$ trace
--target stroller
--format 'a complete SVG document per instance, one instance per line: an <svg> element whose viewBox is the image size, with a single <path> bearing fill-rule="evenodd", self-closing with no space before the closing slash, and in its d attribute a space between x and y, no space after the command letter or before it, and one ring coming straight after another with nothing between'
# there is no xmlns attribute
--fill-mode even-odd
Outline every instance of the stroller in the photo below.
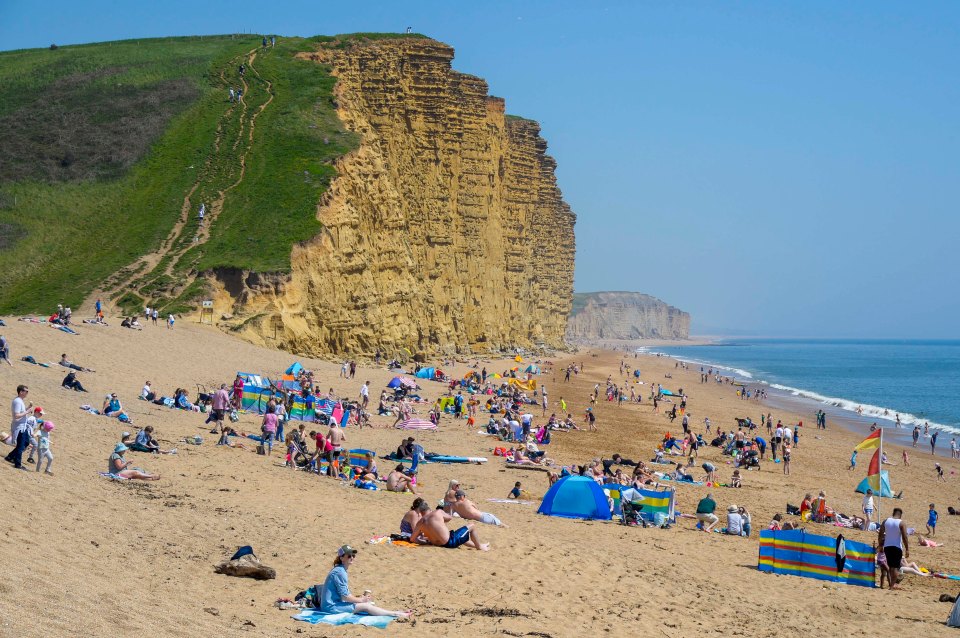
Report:
<svg viewBox="0 0 960 638"><path fill-rule="evenodd" d="M621 500L621 507L622 513L621 522L623 525L634 526L642 525L643 527L647 527L647 522L641 517L640 512L643 508L643 504L636 504L628 500Z"/></svg>

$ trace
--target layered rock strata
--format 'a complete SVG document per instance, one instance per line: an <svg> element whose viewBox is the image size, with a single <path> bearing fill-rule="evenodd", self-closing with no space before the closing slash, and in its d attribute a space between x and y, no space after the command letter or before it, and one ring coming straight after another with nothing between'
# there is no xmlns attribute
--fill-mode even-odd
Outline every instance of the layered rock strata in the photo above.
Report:
<svg viewBox="0 0 960 638"><path fill-rule="evenodd" d="M690 315L649 295L632 292L594 292L574 295L574 309L567 324L567 338L574 343L590 343L613 340L661 339L685 339L689 338Z"/></svg>
<svg viewBox="0 0 960 638"><path fill-rule="evenodd" d="M537 122L504 115L504 100L489 96L485 80L451 70L453 48L427 39L400 39L324 48L304 57L328 66L337 78L336 94L338 113L347 128L360 136L360 149L338 161L338 173L317 209L325 230L315 239L293 249L291 275L281 278L242 273L218 273L217 310L234 315L234 329L247 338L311 354L335 353L494 350L505 347L562 346L572 299L575 217L556 186L554 160L548 156Z"/></svg>

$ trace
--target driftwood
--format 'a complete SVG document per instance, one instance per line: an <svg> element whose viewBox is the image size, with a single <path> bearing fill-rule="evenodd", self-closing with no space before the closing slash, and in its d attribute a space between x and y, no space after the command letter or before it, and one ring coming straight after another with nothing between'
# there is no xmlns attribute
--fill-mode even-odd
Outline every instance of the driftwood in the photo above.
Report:
<svg viewBox="0 0 960 638"><path fill-rule="evenodd" d="M248 554L236 559L224 561L215 566L215 572L229 576L253 578L257 580L267 580L276 578L276 573L275 569L264 565L254 556Z"/></svg>

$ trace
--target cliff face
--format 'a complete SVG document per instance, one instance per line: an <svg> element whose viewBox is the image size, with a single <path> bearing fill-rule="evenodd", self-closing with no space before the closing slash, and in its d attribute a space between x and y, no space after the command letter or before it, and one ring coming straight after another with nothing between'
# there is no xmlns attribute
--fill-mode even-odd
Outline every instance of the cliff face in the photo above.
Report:
<svg viewBox="0 0 960 638"><path fill-rule="evenodd" d="M690 315L651 296L632 292L594 292L574 295L574 308L567 325L567 338L574 342L589 342L605 340L630 340L647 338L666 339L685 339L689 337Z"/></svg>
<svg viewBox="0 0 960 638"><path fill-rule="evenodd" d="M336 90L338 114L348 129L360 135L360 149L337 162L338 175L317 207L324 233L292 251L292 274L285 280L238 273L220 273L217 310L235 315L234 329L250 339L306 353L438 350L487 350L505 346L562 345L572 298L575 216L563 201L554 176L555 162L548 155L536 122L505 116L502 99L488 96L485 80L452 71L453 48L427 39L396 39L360 44L343 49L319 47L308 59L329 65L338 82Z"/></svg>

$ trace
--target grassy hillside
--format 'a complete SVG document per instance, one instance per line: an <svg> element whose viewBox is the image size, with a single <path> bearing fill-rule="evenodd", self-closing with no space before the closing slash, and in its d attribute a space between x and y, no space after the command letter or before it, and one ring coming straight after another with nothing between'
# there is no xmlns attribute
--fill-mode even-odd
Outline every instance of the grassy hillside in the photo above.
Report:
<svg viewBox="0 0 960 638"><path fill-rule="evenodd" d="M324 66L295 59L295 53L313 47L312 41L280 38L275 48L261 49L257 36L217 36L129 41L0 53L0 159L0 314L50 312L59 302L76 307L95 290L103 290L130 307L148 301L171 310L183 310L205 292L195 272L222 266L272 272L288 271L291 245L319 232L315 204L334 176L333 160L356 146L356 138L342 129L332 102L334 80ZM243 102L229 102L228 89L246 84ZM207 225L200 228L196 214L201 201L208 209ZM240 62L247 66L244 79L237 73Z"/></svg>

